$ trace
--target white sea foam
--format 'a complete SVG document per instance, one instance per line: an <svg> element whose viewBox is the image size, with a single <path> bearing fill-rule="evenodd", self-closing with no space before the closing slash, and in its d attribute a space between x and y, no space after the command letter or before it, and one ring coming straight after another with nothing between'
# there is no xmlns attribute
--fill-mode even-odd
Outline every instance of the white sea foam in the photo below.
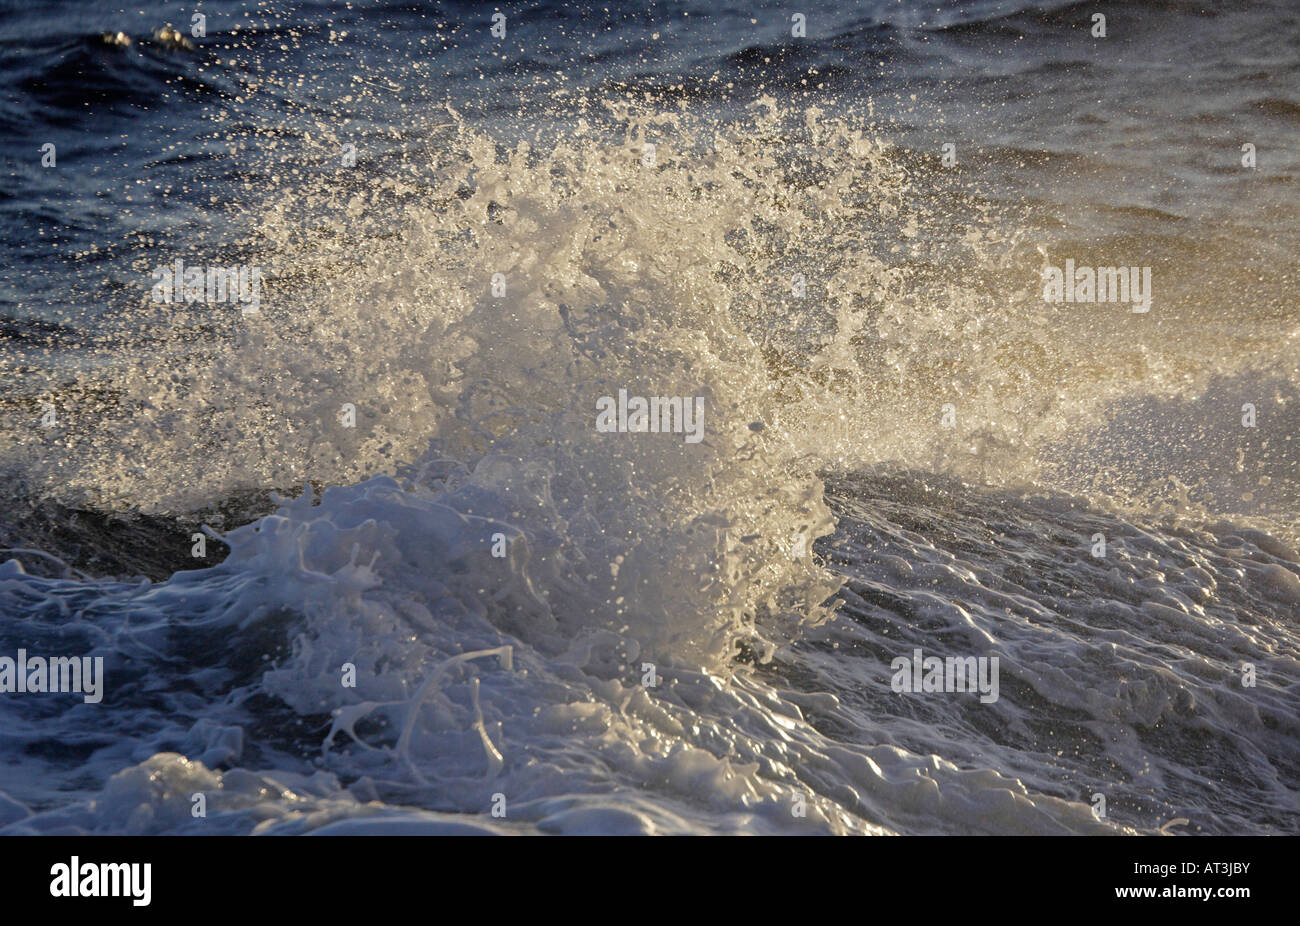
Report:
<svg viewBox="0 0 1300 926"><path fill-rule="evenodd" d="M1098 327L1060 333L1019 308L1042 300L1029 283L1019 298L991 306L975 278L941 286L918 265L936 255L898 249L947 223L889 149L853 123L810 114L799 124L770 111L725 131L666 114L618 115L623 136L587 126L550 147L504 149L460 125L435 162L359 186L302 186L258 211L267 296L230 341L199 347L180 332L144 368L117 381L119 412L69 430L69 451L53 463L30 435L13 438L5 457L36 487L153 511L184 512L249 489L313 482L320 487L227 534L228 559L155 585L31 577L12 560L0 573L1 643L104 657L111 693L100 706L0 701L7 732L26 758L0 771L0 817L12 832L1151 832L1175 814L1212 830L1274 831L1294 812L1295 733L1296 555L1277 538L1172 522L1147 529L1079 499L936 489L916 474L839 487L840 529L828 547L834 525L821 469L890 459L1005 480L1036 474L1038 452L1127 393L1137 370L1159 381L1183 361ZM890 698L889 660L916 647L939 656L999 658L999 698ZM601 436L591 425L596 401L624 389L646 396L702 396L710 422L698 444L671 433ZM986 215L954 236L975 274L1018 259L1016 235ZM1250 757L1253 787L1227 799L1181 785L1186 776L1216 780ZM1107 533L1118 552L1097 564L1085 559L1094 529ZM804 303L784 298L794 271L814 282ZM1232 687L1241 661L1261 670L1256 688ZM826 602L845 575L851 579L838 617ZM1110 794L1110 817L1093 814L1092 793ZM1197 752L1197 730L1220 747L1209 759ZM639 159L646 139L656 139L655 168ZM356 428L339 423L344 404L355 406ZM938 424L948 402L957 426Z"/></svg>

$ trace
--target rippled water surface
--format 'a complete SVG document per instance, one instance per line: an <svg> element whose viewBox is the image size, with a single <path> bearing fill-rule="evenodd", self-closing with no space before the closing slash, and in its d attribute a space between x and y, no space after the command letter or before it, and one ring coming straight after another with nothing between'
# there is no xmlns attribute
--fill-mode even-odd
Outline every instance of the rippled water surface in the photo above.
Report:
<svg viewBox="0 0 1300 926"><path fill-rule="evenodd" d="M533 5L508 8L502 38L482 4L252 3L207 12L201 36L183 5L0 4L0 242L0 653L103 658L104 699L25 691L0 696L0 833L1294 833L1300 772L1300 324L1295 313L1300 10L1286 2L1215 6L1168 2L804 5L806 36L776 4ZM1071 265L1151 267L1151 307L1044 300L1044 269ZM598 402L621 393L700 400L703 437L599 430ZM179 259L187 267L257 269L259 301L157 301L155 281ZM897 659L996 661L997 693L899 689Z"/></svg>

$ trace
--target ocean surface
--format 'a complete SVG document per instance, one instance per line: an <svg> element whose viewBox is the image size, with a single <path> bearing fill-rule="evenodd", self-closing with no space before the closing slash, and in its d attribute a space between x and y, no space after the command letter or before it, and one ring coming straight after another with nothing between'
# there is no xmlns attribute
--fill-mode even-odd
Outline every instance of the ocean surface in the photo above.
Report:
<svg viewBox="0 0 1300 926"><path fill-rule="evenodd" d="M1293 1L711 3L106 3L0 2L0 834L679 833L714 834L1293 834L1300 831L1300 90L1300 6ZM1068 266L1150 268L1150 303L1048 300L1044 274ZM31 656L103 659L102 695L14 690L2 663ZM599 403L622 392L701 406L697 434L598 427ZM223 297L158 290L177 263L244 272ZM991 687L913 684L933 657L980 668Z"/></svg>

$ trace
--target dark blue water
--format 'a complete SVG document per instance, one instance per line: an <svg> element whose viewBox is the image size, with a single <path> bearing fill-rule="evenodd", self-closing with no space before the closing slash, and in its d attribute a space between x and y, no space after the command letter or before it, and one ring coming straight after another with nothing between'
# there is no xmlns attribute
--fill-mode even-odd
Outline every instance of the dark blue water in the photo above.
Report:
<svg viewBox="0 0 1300 926"><path fill-rule="evenodd" d="M24 650L105 659L105 698L4 692L0 822L15 832L298 832L315 831L1135 833L1293 832L1296 816L1300 574L1300 324L1295 309L1300 123L1300 11L1294 3L1034 3L698 4L246 3L199 9L170 2L112 6L0 0L0 561L0 658ZM706 440L594 431L594 401L618 391L706 398ZM1151 308L1045 301L1041 272L1065 264L1152 268ZM999 697L894 690L891 661L924 653L1001 660ZM156 302L154 271L187 266L257 268L265 281L258 313L226 301ZM190 814L193 793L209 796L209 817Z"/></svg>

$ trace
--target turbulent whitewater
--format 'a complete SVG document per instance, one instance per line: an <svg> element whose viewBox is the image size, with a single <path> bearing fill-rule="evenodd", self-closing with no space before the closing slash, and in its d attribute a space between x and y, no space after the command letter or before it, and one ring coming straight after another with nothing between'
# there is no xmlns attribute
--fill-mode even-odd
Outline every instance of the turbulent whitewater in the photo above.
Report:
<svg viewBox="0 0 1300 926"><path fill-rule="evenodd" d="M102 215L89 188L61 194L41 169L23 165L4 220L14 258L3 280L0 566L0 653L103 659L103 698L6 689L0 701L0 833L286 834L425 833L1225 834L1295 832L1300 806L1300 382L1294 292L1297 210L1279 182L1191 166L1161 194L1114 180L1130 154L984 122L1000 93L1057 120L1061 88L1164 80L1139 64L1158 35L1130 36L1118 59L1063 70L1026 56L995 87L952 74L972 47L1070 29L1077 7L986 4L924 22L888 12L823 12L830 39L816 51L784 49L783 29L722 10L729 33L625 22L629 46L553 62L597 14L568 5L516 24L533 56L507 66L472 6L443 20L380 4L377 12L264 9L189 49L140 28L129 45L98 34L30 41L8 79L71 121L86 73L111 101L95 116L136 139L92 154L123 178L118 215ZM1044 301L1043 269L1073 261L1154 266L1150 311ZM1296 139L1293 51L1265 46L1281 68L1238 99L1207 100L1183 128L1211 147L1228 112L1255 112L1272 137ZM154 299L152 271L175 264L258 270L257 304ZM897 690L895 662L996 658L997 692ZM631 396L679 398L700 429L598 427L600 413ZM1176 6L1153 9L1198 42L1251 30L1225 13L1217 34ZM1131 132L1166 153L1193 144L1155 117ZM39 144L40 119L3 110L5 130ZM960 136L961 170L940 166L939 140ZM1295 182L1296 157L1279 153L1269 176ZM53 221L58 243L24 243ZM844 54L869 45L881 70Z"/></svg>

